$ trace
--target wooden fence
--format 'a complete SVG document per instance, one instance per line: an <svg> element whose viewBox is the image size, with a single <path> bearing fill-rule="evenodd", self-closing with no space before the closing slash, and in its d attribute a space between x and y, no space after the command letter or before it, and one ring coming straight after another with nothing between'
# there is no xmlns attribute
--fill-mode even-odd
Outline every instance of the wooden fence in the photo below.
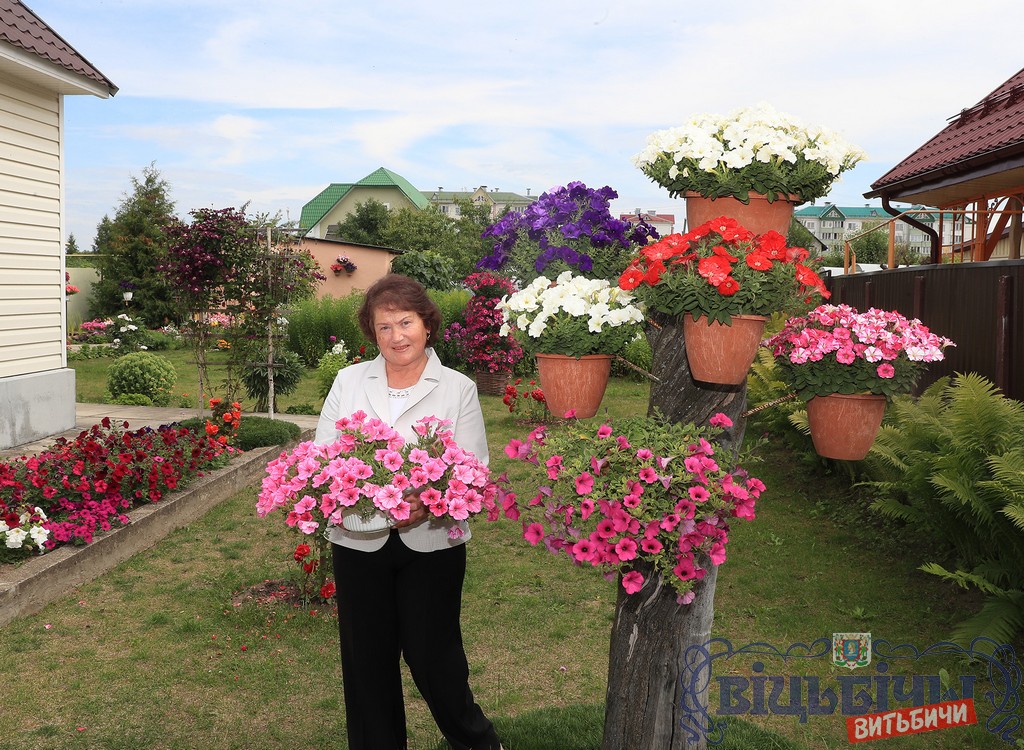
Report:
<svg viewBox="0 0 1024 750"><path fill-rule="evenodd" d="M825 282L832 292L831 302L848 304L860 310L873 307L898 311L906 316L921 319L934 333L951 338L957 345L946 350L946 360L930 366L918 388L923 388L940 377L956 373L975 372L991 380L1009 397L1024 401L1024 342L1020 339L1024 331L1024 260L1013 260L914 266L892 270L830 277Z"/></svg>

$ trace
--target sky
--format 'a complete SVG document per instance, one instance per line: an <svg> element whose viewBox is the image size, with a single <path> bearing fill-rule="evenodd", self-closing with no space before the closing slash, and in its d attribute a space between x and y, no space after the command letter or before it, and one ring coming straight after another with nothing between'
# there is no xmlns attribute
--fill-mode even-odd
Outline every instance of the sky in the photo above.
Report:
<svg viewBox="0 0 1024 750"><path fill-rule="evenodd" d="M805 121L834 129L869 155L866 161L843 176L824 200L860 206L871 184L939 131L963 108L973 105L1020 69L1019 30L1024 24L1024 2L990 0L921 2L736 0L518 0L514 2L279 0L27 0L27 5L120 89L114 97L70 96L65 98L66 227L83 250L91 247L100 218L113 214L132 183L152 163L167 182L179 217L196 208L241 206L298 220L302 206L332 182L355 182L381 166L396 172L420 189L472 190L479 186L532 195L573 180L616 189L615 211L651 210L683 216L683 204L646 178L631 162L652 132L679 124L696 113L724 113L763 102Z"/></svg>

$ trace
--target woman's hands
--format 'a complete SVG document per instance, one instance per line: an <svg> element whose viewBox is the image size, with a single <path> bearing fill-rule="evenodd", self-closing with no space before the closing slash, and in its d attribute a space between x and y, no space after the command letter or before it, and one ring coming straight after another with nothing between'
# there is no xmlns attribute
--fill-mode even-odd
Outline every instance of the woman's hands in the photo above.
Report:
<svg viewBox="0 0 1024 750"><path fill-rule="evenodd" d="M426 519L428 515L427 509L421 501L419 492L414 490L408 490L405 497L410 506L410 514L408 519L397 521L393 527L399 529L415 525L420 523Z"/></svg>

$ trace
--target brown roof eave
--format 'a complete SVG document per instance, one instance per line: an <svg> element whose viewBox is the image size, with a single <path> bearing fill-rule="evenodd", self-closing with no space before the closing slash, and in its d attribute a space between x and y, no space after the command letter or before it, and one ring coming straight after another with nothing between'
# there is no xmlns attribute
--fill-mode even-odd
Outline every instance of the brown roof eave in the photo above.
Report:
<svg viewBox="0 0 1024 750"><path fill-rule="evenodd" d="M887 196L898 201L900 195L944 188L970 179L983 177L1017 168L1024 167L1024 143L1016 143L1009 146L948 165L884 185L863 194L865 198Z"/></svg>

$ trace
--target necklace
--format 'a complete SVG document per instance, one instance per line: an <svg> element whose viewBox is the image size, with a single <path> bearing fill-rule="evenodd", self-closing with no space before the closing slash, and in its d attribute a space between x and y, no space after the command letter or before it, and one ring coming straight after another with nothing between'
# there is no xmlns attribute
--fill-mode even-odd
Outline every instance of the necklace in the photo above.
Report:
<svg viewBox="0 0 1024 750"><path fill-rule="evenodd" d="M401 389L399 389L388 387L388 392L389 398L398 399L407 398L410 394L412 387Z"/></svg>

